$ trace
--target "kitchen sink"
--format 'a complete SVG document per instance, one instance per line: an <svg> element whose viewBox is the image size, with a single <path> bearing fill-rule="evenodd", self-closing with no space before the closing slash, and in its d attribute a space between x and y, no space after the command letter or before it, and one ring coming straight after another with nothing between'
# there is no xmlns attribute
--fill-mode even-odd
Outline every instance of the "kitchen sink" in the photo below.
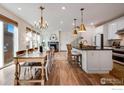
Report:
<svg viewBox="0 0 124 93"><path fill-rule="evenodd" d="M84 45L79 47L82 49L96 49L96 46L86 45Z"/></svg>

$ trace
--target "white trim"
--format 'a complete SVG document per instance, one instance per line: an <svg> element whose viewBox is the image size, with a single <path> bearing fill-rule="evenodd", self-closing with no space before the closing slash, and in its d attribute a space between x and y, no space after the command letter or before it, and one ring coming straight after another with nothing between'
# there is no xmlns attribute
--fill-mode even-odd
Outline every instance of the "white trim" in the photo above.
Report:
<svg viewBox="0 0 124 93"><path fill-rule="evenodd" d="M19 44L18 31L18 27L14 26L14 39L13 37L14 41L13 39L14 43L13 47L14 51L14 56L16 56L16 51L18 51L19 46L18 48Z"/></svg>

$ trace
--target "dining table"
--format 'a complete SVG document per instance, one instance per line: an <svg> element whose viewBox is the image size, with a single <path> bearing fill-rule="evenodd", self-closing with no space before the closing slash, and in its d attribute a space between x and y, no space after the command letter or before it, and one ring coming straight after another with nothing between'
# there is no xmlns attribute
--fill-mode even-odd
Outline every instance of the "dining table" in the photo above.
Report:
<svg viewBox="0 0 124 93"><path fill-rule="evenodd" d="M27 52L25 55L21 55L14 57L15 70L15 74L14 85L20 85L21 82L26 83L24 82L29 82L32 83L30 82L36 83L34 82L38 83L41 83L41 85L44 85L45 81L44 76L45 75L44 70L44 66L47 55L47 53L46 52L42 52L42 53L38 51L35 51L35 52L28 54ZM41 63L41 67L40 65L41 71L41 78L39 79L33 80L35 79L24 80L26 79L20 79L20 75L21 63L26 63L29 62L27 63L31 62L35 63L33 62L40 63Z"/></svg>

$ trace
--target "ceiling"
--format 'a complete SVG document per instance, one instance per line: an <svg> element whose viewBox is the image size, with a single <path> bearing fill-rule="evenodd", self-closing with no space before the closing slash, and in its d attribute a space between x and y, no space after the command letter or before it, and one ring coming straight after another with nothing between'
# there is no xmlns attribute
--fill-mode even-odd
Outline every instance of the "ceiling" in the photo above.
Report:
<svg viewBox="0 0 124 93"><path fill-rule="evenodd" d="M43 14L48 23L49 26L47 30L52 31L60 30L61 29L63 31L72 31L73 25L72 25L74 17L75 18L78 18L77 23L80 24L80 8L85 8L84 13L83 19L84 17L84 23L87 25L93 24L94 23L95 25L99 25L107 21L118 17L124 15L124 3L105 3L75 3L71 4L67 3L48 3L43 4L37 3L5 3L1 3L1 5L18 16L32 25L34 25L34 21L38 21L40 18L40 10L39 8L41 5L45 7L44 13ZM67 8L64 10L62 10L61 7L64 6ZM20 11L16 8L22 8L22 10Z"/></svg>

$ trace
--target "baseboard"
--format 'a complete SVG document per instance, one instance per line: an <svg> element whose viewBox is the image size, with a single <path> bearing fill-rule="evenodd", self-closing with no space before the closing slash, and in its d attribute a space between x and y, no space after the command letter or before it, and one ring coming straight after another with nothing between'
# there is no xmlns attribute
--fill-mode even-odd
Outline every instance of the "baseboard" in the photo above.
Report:
<svg viewBox="0 0 124 93"><path fill-rule="evenodd" d="M67 50L60 50L60 52L67 52Z"/></svg>

